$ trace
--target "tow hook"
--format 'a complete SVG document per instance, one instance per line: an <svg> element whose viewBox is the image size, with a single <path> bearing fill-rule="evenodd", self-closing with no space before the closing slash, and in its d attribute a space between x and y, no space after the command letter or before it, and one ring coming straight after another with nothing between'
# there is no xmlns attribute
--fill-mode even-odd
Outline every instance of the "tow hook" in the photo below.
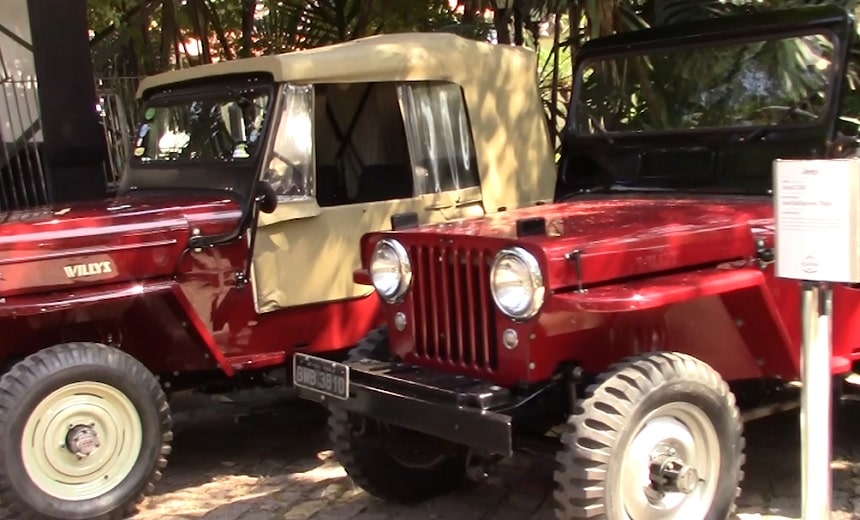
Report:
<svg viewBox="0 0 860 520"><path fill-rule="evenodd" d="M669 455L663 455L651 460L650 469L650 473L651 487L656 491L661 493L676 492L687 494L694 492L698 486L700 479L696 469L683 463L681 459L677 457Z"/></svg>

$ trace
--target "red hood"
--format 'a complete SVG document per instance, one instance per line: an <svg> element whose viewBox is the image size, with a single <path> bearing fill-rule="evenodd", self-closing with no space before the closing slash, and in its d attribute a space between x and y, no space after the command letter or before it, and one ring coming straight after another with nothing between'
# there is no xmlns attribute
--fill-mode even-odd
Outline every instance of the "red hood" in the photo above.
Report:
<svg viewBox="0 0 860 520"><path fill-rule="evenodd" d="M566 256L580 250L582 283L588 285L650 273L700 266L751 257L755 253L754 236L758 230L772 226L772 201L766 198L691 197L685 198L640 197L608 200L586 200L541 206L492 215L487 217L425 227L410 233L423 242L429 233L458 235L473 248L480 247L494 251L504 246L516 244L524 247L537 256L546 269L547 285L552 288L570 287L579 283L575 262ZM519 219L542 217L546 220L546 234L516 238L516 223Z"/></svg>
<svg viewBox="0 0 860 520"><path fill-rule="evenodd" d="M198 229L205 236L227 233L234 229L241 217L238 203L223 196L209 194L205 196L137 196L12 212L0 216L0 297L18 294L99 283L109 283L163 276L173 272L180 255L187 245L193 229Z"/></svg>

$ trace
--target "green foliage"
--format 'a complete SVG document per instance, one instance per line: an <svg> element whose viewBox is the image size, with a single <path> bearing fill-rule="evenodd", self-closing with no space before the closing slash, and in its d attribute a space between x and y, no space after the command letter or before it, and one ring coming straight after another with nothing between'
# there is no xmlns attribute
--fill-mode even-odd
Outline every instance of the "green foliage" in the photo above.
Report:
<svg viewBox="0 0 860 520"><path fill-rule="evenodd" d="M536 49L539 57L539 82L548 118L555 140L566 119L573 86L573 68L578 49L589 39L612 33L754 11L814 4L833 3L856 12L859 0L514 0L513 12L499 12L493 21L484 20L483 13L496 4L490 0L458 0L458 9L452 9L448 0L88 0L94 62L98 76L140 76L165 70L254 54L271 54L324 45L384 32L447 31L478 39L490 39L493 35L514 34L516 40ZM664 95L687 100L703 87L700 83L672 81L679 77L694 77L697 66L729 76L743 57L704 53L681 61L650 63L647 73L653 84L662 84ZM768 55L768 62L758 64L768 71L778 70L788 86L799 87L791 83L800 62L797 46L788 46ZM635 101L627 100L627 117L640 117L666 124L669 116L659 101L645 102L648 86L643 83ZM852 50L852 66L843 113L860 115L860 46Z"/></svg>
<svg viewBox="0 0 860 520"><path fill-rule="evenodd" d="M481 38L481 28L475 25L465 26L446 0L88 0L90 26L95 35L91 45L96 69L103 74L137 75L243 56L279 53L334 43L383 32L398 32L447 30Z"/></svg>

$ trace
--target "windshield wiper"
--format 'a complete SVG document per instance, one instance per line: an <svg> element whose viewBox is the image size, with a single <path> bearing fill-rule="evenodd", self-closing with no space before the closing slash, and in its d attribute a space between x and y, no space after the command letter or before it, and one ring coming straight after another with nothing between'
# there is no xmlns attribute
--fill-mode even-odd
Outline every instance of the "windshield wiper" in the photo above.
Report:
<svg viewBox="0 0 860 520"><path fill-rule="evenodd" d="M756 128L745 136L739 138L739 142L746 142L761 139L785 123L802 109L808 106L816 97L825 95L825 90L816 90L805 97L797 101L787 108L786 112L773 124Z"/></svg>

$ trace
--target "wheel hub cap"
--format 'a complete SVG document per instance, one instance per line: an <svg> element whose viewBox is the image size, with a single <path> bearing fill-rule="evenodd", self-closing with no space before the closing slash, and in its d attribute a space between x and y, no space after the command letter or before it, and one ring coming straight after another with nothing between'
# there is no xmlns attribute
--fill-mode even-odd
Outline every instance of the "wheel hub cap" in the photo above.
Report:
<svg viewBox="0 0 860 520"><path fill-rule="evenodd" d="M94 423L90 425L78 425L71 428L67 436L66 443L66 448L73 454L80 458L88 457L100 447L99 437L94 427Z"/></svg>
<svg viewBox="0 0 860 520"><path fill-rule="evenodd" d="M24 424L20 446L22 460L27 476L36 487L49 496L66 501L83 501L99 497L114 489L128 477L140 457L143 443L143 431L141 419L136 407L123 392L105 383L88 381L74 383L61 387L43 398L34 408Z"/></svg>
<svg viewBox="0 0 860 520"><path fill-rule="evenodd" d="M683 520L706 517L716 492L721 463L719 439L713 424L703 411L689 403L677 402L664 405L654 410L640 422L637 431L625 449L618 473L619 485L614 509L623 512L625 520Z"/></svg>
<svg viewBox="0 0 860 520"><path fill-rule="evenodd" d="M662 454L652 459L650 467L650 474L651 486L655 491L663 493L677 492L688 494L693 493L699 484L699 475L695 468L685 465L681 459L667 454Z"/></svg>

